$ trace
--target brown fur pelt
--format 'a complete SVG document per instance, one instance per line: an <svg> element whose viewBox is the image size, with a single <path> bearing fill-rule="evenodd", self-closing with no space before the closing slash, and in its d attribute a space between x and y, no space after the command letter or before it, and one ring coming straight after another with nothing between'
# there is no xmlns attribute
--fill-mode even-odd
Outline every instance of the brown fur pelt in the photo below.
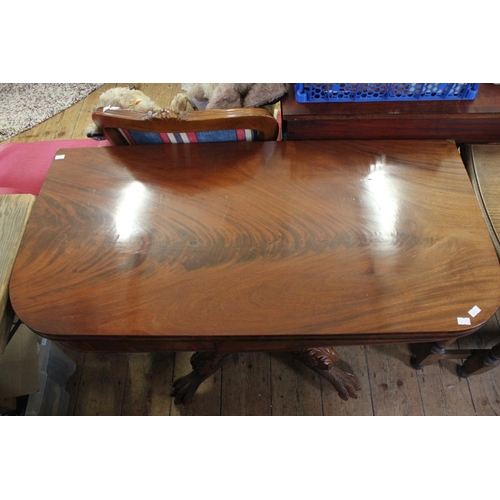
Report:
<svg viewBox="0 0 500 500"><path fill-rule="evenodd" d="M154 111L152 112L160 111L162 108L155 103L152 99L141 91L136 89L133 87L117 87L108 90L101 94L96 109L101 107L103 108L108 106L145 112ZM87 137L97 138L102 136L102 132L98 130L97 126L93 123L86 128L85 133Z"/></svg>
<svg viewBox="0 0 500 500"><path fill-rule="evenodd" d="M188 89L186 94L179 94L176 98L184 95L190 103L196 107L196 102L206 102L206 109L226 109L248 107L260 107L274 103L280 100L286 93L288 89L288 85L283 83L197 83L195 84L186 84Z"/></svg>

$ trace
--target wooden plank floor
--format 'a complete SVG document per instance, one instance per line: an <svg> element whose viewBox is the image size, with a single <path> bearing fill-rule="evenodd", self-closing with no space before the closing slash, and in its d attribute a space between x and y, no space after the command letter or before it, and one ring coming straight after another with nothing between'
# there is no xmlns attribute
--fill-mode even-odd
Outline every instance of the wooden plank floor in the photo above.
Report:
<svg viewBox="0 0 500 500"><path fill-rule="evenodd" d="M451 416L500 415L500 368L462 380L455 373L458 360L443 361L417 372L408 364L411 354L409 345L386 345L382 346L351 346L338 348L341 359L339 366L351 369L360 379L362 388L357 400L342 401L331 387L310 370L299 364L288 354L246 353L234 358L211 378L202 384L192 404L186 407L176 407L169 395L172 379L188 373L190 353L85 353L64 349L77 365L76 373L69 379L67 389L71 395L68 415L161 415L165 416L188 415L310 415L338 416L377 415ZM121 84L106 84L86 98L65 111L45 122L4 142L25 142L56 139L84 139L84 132L100 94L105 90ZM499 312L477 333L458 342L460 347L489 347L496 343L500 329ZM134 84L162 106L167 106L180 89L180 84Z"/></svg>
<svg viewBox="0 0 500 500"><path fill-rule="evenodd" d="M243 353L236 356L216 374L201 385L192 404L185 407L175 406L169 394L173 379L186 374L190 371L189 359L192 353L84 353L62 348L78 364L75 374L69 379L67 389L71 397L68 415L160 415L165 416L186 415L331 416L494 416L500 414L500 368L462 380L455 373L460 360L446 360L416 372L410 365L410 346L398 345L339 347L339 366L352 370L360 378L362 389L356 400L342 401L334 390L312 371L300 364L288 353ZM460 341L460 347L489 347L497 342L500 318L498 312L478 333Z"/></svg>

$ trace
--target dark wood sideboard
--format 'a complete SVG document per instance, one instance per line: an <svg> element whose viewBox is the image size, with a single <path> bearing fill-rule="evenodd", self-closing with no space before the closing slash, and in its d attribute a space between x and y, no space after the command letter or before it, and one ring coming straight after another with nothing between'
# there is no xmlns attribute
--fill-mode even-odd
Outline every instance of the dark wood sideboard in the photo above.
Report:
<svg viewBox="0 0 500 500"><path fill-rule="evenodd" d="M480 86L476 99L467 101L415 101L405 102L297 103L293 88L282 102L282 110L284 138L290 140L343 139L451 139L458 143L491 143L500 142L500 86L484 83Z"/></svg>

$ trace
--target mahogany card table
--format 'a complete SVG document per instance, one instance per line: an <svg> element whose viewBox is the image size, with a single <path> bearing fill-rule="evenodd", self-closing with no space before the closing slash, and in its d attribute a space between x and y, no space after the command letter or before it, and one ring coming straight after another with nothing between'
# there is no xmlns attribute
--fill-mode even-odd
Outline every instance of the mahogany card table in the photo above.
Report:
<svg viewBox="0 0 500 500"><path fill-rule="evenodd" d="M286 141L270 142L135 146L59 150L36 202L18 253L10 284L11 303L20 319L38 334L81 350L122 351L184 350L196 352L192 359L193 372L173 383L176 402L189 401L200 382L221 366L233 352L289 350L332 383L342 398L355 397L360 387L355 376L336 368L334 345L450 341L475 331L494 314L500 303L500 272L497 256L465 169L455 145L446 141Z"/></svg>

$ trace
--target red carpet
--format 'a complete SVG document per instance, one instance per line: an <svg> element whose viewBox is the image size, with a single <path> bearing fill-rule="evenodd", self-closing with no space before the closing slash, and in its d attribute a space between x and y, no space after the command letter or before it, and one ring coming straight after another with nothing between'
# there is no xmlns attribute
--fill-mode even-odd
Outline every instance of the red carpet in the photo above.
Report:
<svg viewBox="0 0 500 500"><path fill-rule="evenodd" d="M58 149L65 148L77 148L110 146L109 141L97 141L90 139L82 139L80 140L59 140L25 143L7 143L0 146L0 194L31 194L38 196L40 190L46 175Z"/></svg>

